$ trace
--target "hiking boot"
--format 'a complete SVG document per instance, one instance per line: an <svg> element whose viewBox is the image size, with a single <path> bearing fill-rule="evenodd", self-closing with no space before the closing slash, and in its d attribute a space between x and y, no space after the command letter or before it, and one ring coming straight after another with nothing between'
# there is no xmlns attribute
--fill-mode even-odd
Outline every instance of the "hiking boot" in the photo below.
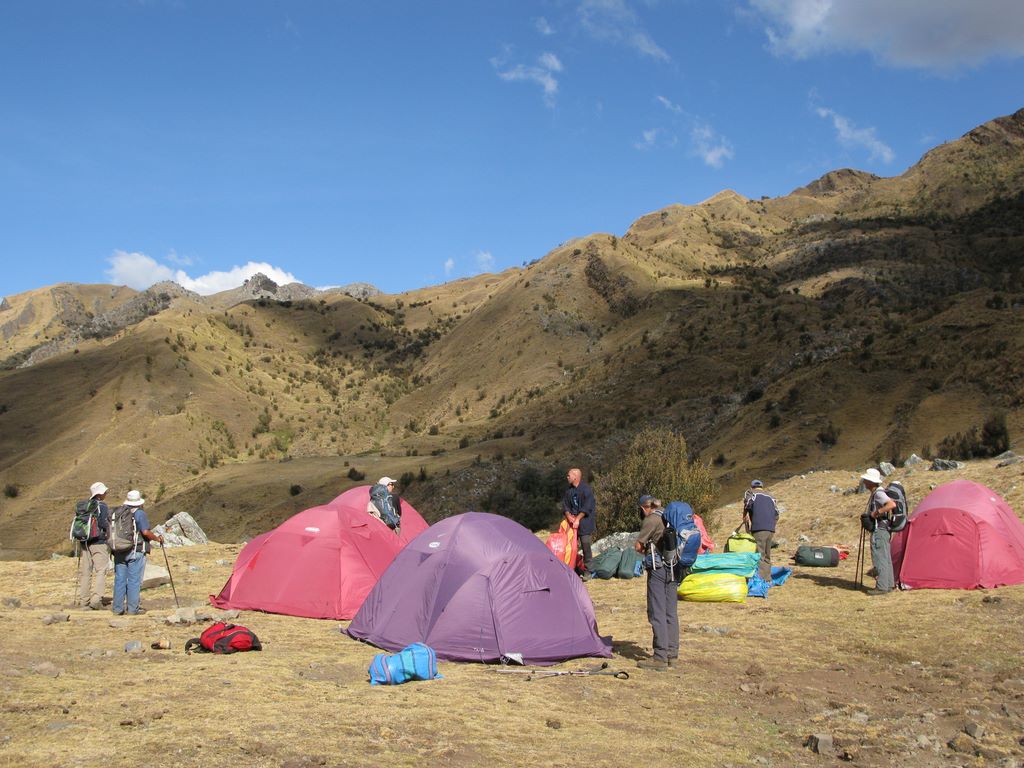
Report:
<svg viewBox="0 0 1024 768"><path fill-rule="evenodd" d="M886 595L891 593L893 590L880 590L876 588L867 590L866 594L872 596Z"/></svg>
<svg viewBox="0 0 1024 768"><path fill-rule="evenodd" d="M133 612L130 612L130 615L141 615L147 613L146 609L140 607L139 609Z"/></svg>
<svg viewBox="0 0 1024 768"><path fill-rule="evenodd" d="M637 662L637 667L643 669L654 671L666 671L670 665L667 660L652 658L650 659L644 659Z"/></svg>
<svg viewBox="0 0 1024 768"><path fill-rule="evenodd" d="M91 610L102 610L103 606L101 601L96 601L94 602L90 602L86 607Z"/></svg>
<svg viewBox="0 0 1024 768"><path fill-rule="evenodd" d="M592 575L589 573L584 573L580 575L581 581L585 581L584 582L588 581L592 579Z"/></svg>
<svg viewBox="0 0 1024 768"><path fill-rule="evenodd" d="M678 665L678 657L671 657L667 659L667 666L670 668L674 667Z"/></svg>

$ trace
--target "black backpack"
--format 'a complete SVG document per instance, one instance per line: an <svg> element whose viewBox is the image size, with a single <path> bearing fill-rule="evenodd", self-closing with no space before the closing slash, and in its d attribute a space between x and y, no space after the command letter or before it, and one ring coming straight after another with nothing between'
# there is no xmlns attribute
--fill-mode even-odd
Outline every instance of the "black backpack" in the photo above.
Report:
<svg viewBox="0 0 1024 768"><path fill-rule="evenodd" d="M99 537L99 503L94 499L76 502L74 513L69 535L71 539L84 543Z"/></svg>
<svg viewBox="0 0 1024 768"><path fill-rule="evenodd" d="M900 481L892 481L885 489L885 493L896 502L896 507L889 513L889 526L891 532L897 532L903 530L907 523L909 518L908 503L905 490Z"/></svg>

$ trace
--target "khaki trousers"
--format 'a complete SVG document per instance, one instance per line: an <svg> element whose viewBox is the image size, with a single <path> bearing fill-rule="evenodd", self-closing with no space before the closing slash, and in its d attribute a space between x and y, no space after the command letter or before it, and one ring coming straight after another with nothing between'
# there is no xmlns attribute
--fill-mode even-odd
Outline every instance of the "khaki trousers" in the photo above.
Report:
<svg viewBox="0 0 1024 768"><path fill-rule="evenodd" d="M109 551L106 543L82 545L79 560L79 606L98 608L102 607L102 598L105 588L105 579L109 558Z"/></svg>

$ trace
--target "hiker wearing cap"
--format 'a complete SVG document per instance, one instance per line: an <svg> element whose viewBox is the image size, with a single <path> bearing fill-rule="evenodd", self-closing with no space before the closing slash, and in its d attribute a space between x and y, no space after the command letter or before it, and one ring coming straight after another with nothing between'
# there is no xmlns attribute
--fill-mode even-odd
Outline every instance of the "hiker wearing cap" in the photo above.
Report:
<svg viewBox="0 0 1024 768"><path fill-rule="evenodd" d="M400 503L394 491L396 481L388 476L383 476L370 488L367 510L369 514L384 523L397 534L400 533Z"/></svg>
<svg viewBox="0 0 1024 768"><path fill-rule="evenodd" d="M592 567L592 538L596 528L596 500L590 485L582 480L582 471L578 468L572 468L568 470L566 478L569 485L563 496L562 506L564 518L572 528L576 530L583 557L583 571L580 575L584 581L589 580Z"/></svg>
<svg viewBox="0 0 1024 768"><path fill-rule="evenodd" d="M102 597L105 590L105 580L109 557L107 546L107 534L109 526L109 510L104 500L109 488L103 482L95 482L90 487L90 498L86 503L88 513L94 515L96 519L95 536L90 535L85 541L79 542L79 608L97 610L102 609Z"/></svg>
<svg viewBox="0 0 1024 768"><path fill-rule="evenodd" d="M129 538L129 545L125 550L114 549L114 582L112 608L113 613L137 615L147 612L140 606L140 596L147 555L150 551L150 541L157 541L163 545L163 537L152 532L147 515L143 508L145 501L138 490L130 490L121 506L112 512L111 547L119 547L118 539Z"/></svg>
<svg viewBox="0 0 1024 768"><path fill-rule="evenodd" d="M665 528L660 501L651 495L645 495L639 498L639 505L643 519L635 546L636 551L644 557L644 567L647 572L647 614L653 633L653 657L639 661L637 667L663 672L678 658L679 648L678 600L677 592L678 582L675 572L662 560L659 547Z"/></svg>
<svg viewBox="0 0 1024 768"><path fill-rule="evenodd" d="M744 495L743 520L743 527L753 535L760 558L758 565L758 576L767 581L771 581L771 548L779 513L776 501L764 488L762 481L754 479L751 483L751 487Z"/></svg>
<svg viewBox="0 0 1024 768"><path fill-rule="evenodd" d="M867 513L876 522L871 535L871 556L876 578L876 587L868 591L868 595L882 595L890 593L894 589L895 584L891 553L891 542L890 513L896 506L896 502L886 494L882 486L882 476L877 468L869 468L860 478L869 494Z"/></svg>

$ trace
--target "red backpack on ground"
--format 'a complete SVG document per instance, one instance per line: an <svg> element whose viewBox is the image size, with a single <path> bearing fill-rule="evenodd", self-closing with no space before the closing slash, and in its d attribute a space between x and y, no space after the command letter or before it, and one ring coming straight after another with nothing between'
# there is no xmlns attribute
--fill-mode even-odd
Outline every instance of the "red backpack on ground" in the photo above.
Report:
<svg viewBox="0 0 1024 768"><path fill-rule="evenodd" d="M191 639L186 642L185 649L186 653L190 653L194 650L201 652L210 652L220 654L228 654L240 651L262 650L262 646L257 636L247 628L222 622L216 622L201 633L200 637Z"/></svg>

